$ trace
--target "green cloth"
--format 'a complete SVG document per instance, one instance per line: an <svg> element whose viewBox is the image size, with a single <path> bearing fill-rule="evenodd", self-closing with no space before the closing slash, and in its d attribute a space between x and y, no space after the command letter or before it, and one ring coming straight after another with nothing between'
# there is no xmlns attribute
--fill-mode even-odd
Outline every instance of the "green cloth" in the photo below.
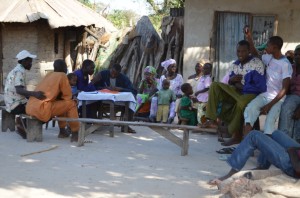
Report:
<svg viewBox="0 0 300 198"><path fill-rule="evenodd" d="M169 105L171 102L176 100L176 98L175 94L172 90L168 89L166 90L163 89L157 92L158 100L158 105Z"/></svg>
<svg viewBox="0 0 300 198"><path fill-rule="evenodd" d="M250 101L257 96L254 94L242 94L236 90L234 86L229 85L218 82L213 82L210 87L209 92L209 98L206 109L206 117L213 120L217 120L217 117L221 118L224 122L228 124L228 130L231 135L237 132L241 132L243 124L243 113L245 108ZM222 108L218 116L217 114L217 108L220 103L222 103Z"/></svg>
<svg viewBox="0 0 300 198"><path fill-rule="evenodd" d="M184 118L189 119L188 125L192 125L193 126L197 125L197 116L196 112L195 112L192 110L180 110L180 117ZM180 107L192 107L192 103L190 98L186 96L183 96L180 101Z"/></svg>

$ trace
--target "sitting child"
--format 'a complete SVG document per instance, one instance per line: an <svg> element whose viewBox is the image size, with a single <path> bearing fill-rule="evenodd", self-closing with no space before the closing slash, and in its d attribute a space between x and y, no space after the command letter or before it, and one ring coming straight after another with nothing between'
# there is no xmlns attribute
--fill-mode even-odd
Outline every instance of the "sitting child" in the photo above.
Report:
<svg viewBox="0 0 300 198"><path fill-rule="evenodd" d="M170 103L175 101L176 99L175 93L170 89L169 90L170 84L169 80L165 79L164 79L162 83L162 89L157 92L156 94L158 97L158 108L157 112L156 121L159 122L162 120L163 123L167 123L168 118L169 114L169 110Z"/></svg>
<svg viewBox="0 0 300 198"><path fill-rule="evenodd" d="M189 83L185 83L181 86L181 90L184 94L182 98L181 97L180 105L179 114L181 118L185 118L189 120L188 125L192 125L193 126L197 125L197 117L196 113L193 109L192 106L192 102L191 98L190 98L193 93L193 91L192 87Z"/></svg>
<svg viewBox="0 0 300 198"><path fill-rule="evenodd" d="M69 81L70 87L71 85L72 94L73 98L75 95L75 98L78 93L77 86L77 75L74 73L69 73L67 76Z"/></svg>

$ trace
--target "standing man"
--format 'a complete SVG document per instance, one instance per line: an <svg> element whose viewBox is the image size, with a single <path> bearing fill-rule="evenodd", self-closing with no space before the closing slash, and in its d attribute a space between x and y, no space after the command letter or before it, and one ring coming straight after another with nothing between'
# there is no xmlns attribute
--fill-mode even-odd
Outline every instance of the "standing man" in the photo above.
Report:
<svg viewBox="0 0 300 198"><path fill-rule="evenodd" d="M241 40L237 46L237 55L238 59L232 64L229 79L229 85L218 82L213 82L210 87L206 112L206 116L209 120L201 126L204 127L217 127L217 120L221 120L228 124L228 131L232 137L230 140L222 143L223 146L228 146L239 143L242 138L242 125L244 109L250 101L256 97L256 95L266 90L266 83L264 73L264 64L257 58L250 56L250 46L249 42L245 40ZM222 103L222 110L218 115L217 108L220 103ZM230 111L224 110L225 105L231 106ZM221 137L222 142L222 134L219 134Z"/></svg>
<svg viewBox="0 0 300 198"><path fill-rule="evenodd" d="M6 111L14 115L25 114L25 106L27 102L27 98L31 96L39 100L45 99L44 93L41 91L30 91L26 90L26 79L25 70L30 70L32 66L32 60L37 57L26 50L22 50L22 51L18 53L16 57L18 61L18 65L14 69L8 73L5 84L4 93L4 99L6 107ZM17 132L22 138L26 139L26 133L19 116L18 118L17 116L16 121Z"/></svg>
<svg viewBox="0 0 300 198"><path fill-rule="evenodd" d="M70 85L66 74L67 72L67 65L63 60L59 59L54 61L54 72L47 74L43 80L36 86L36 91L44 91L46 98L43 100L38 100L34 97L30 97L28 102L26 106L26 112L27 114L35 117L40 120L44 122L48 122L52 118L56 116L71 118L78 118L77 103L76 101L72 99L72 94ZM69 122L69 126L71 130L72 134L71 138L71 142L75 141L76 143L78 140L79 122ZM62 138L70 136L66 129L67 122L63 121L58 122L60 130L58 138Z"/></svg>

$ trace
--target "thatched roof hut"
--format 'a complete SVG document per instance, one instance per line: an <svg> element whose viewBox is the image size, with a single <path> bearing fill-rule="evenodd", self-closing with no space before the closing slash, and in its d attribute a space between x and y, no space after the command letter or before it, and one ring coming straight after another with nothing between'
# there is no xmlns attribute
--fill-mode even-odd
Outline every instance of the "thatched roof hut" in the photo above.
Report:
<svg viewBox="0 0 300 198"><path fill-rule="evenodd" d="M27 77L27 83L30 87L36 85L45 74L53 69L52 64L55 59L65 59L70 71L79 66L84 58L89 58L85 40L88 35L87 31L100 38L102 33L116 31L115 27L103 17L89 8L75 0L2 0L0 7L0 72L1 76L5 76L17 63L15 57L18 52L25 49L37 55L37 60L35 60L32 68ZM2 83L5 79L1 78ZM94 31L96 29L99 31Z"/></svg>

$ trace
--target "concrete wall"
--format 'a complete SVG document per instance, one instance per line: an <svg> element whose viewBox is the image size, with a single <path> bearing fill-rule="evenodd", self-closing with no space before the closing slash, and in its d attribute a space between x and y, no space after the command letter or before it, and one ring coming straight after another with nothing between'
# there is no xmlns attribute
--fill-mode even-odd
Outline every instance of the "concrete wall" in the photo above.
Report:
<svg viewBox="0 0 300 198"><path fill-rule="evenodd" d="M30 71L27 71L26 76L26 80L28 87L28 89L32 90L42 78L45 74L46 70L53 70L53 61L59 58L63 58L64 44L64 36L63 31L59 29L51 30L46 22L36 22L34 23L23 24L21 23L7 23L3 24L2 28L3 50L3 84L4 84L8 72L14 68L18 64L16 57L17 53L24 49L25 49L32 53L37 55L37 59L33 60L33 65ZM58 54L54 53L54 33L57 32L59 36Z"/></svg>
<svg viewBox="0 0 300 198"><path fill-rule="evenodd" d="M263 0L265 1L257 0L246 1L236 0L185 0L185 15L184 24L185 28L184 37L184 77L186 80L188 76L194 73L194 66L196 62L203 58L208 59L210 58L210 40L213 36L213 31L214 15L216 11L241 12L266 15L268 14L277 15L278 23L277 35L281 36L284 41L284 45L282 51L284 53L288 50L293 49L296 45L300 43L300 38L299 34L300 28L300 0Z"/></svg>

